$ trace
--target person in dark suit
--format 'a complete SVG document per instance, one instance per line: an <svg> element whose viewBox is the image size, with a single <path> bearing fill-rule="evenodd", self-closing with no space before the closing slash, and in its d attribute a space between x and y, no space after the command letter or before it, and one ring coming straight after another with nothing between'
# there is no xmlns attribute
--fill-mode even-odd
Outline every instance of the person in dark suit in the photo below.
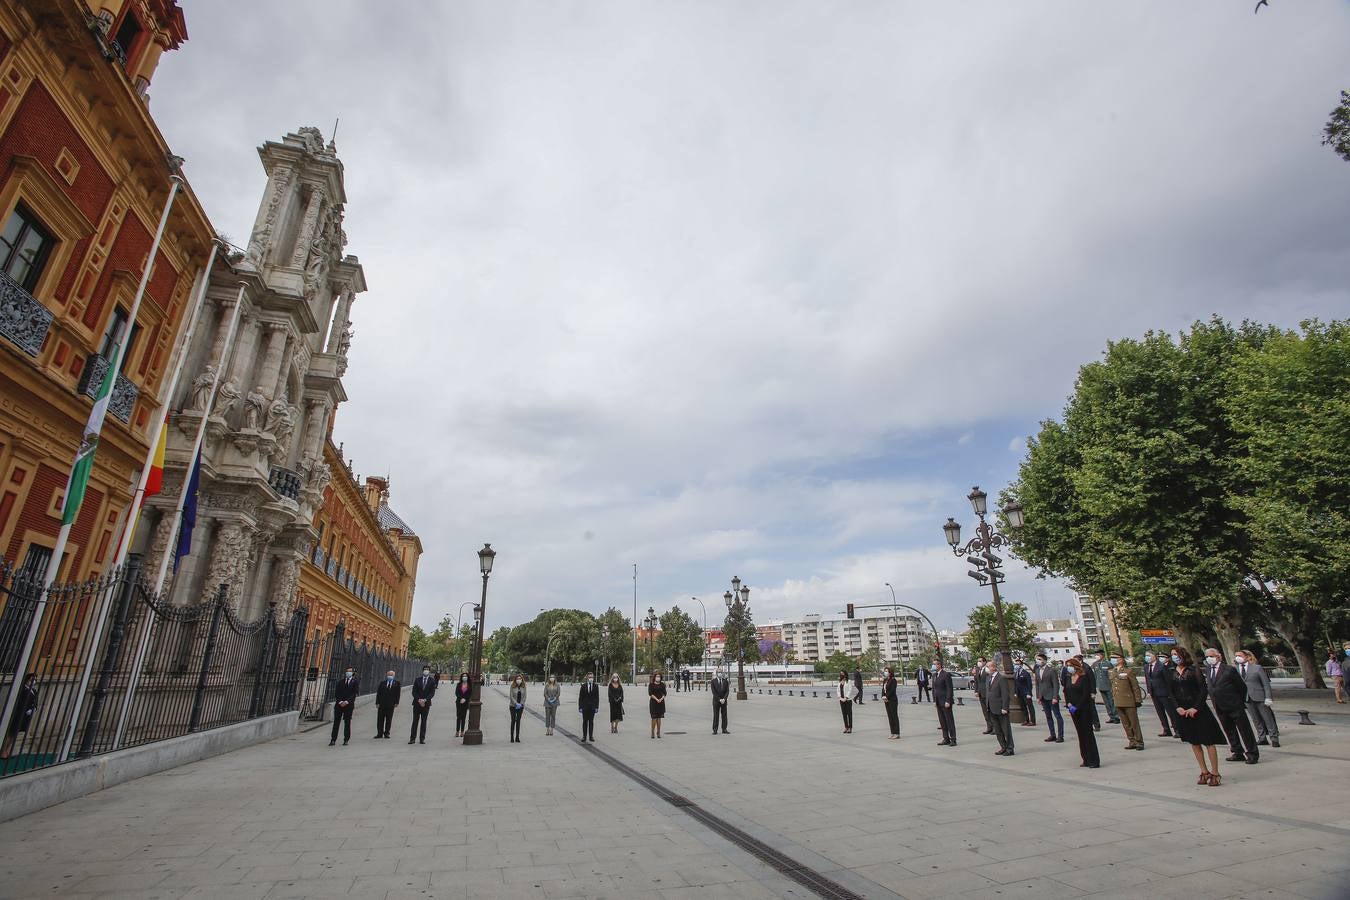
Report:
<svg viewBox="0 0 1350 900"><path fill-rule="evenodd" d="M359 694L359 681L352 667L347 666L343 677L338 682L335 689L334 718L329 746L335 746L340 722L343 728L343 743L345 747L350 739L352 714L355 701Z"/></svg>
<svg viewBox="0 0 1350 900"><path fill-rule="evenodd" d="M437 686L437 681L431 674L429 667L424 667L421 676L414 680L412 687L413 711L413 720L408 743L413 744L415 739L424 745L429 712Z"/></svg>
<svg viewBox="0 0 1350 900"><path fill-rule="evenodd" d="M933 700L931 685L932 679L929 669L921 666L917 670L915 679L918 694L917 697L918 702L925 702L925 694L929 703Z"/></svg>
<svg viewBox="0 0 1350 900"><path fill-rule="evenodd" d="M985 702L1000 748L995 755L1009 756L1014 755L1014 747L1010 721L1010 708L1012 700L1010 681L998 667L996 662L990 661L986 668Z"/></svg>
<svg viewBox="0 0 1350 900"><path fill-rule="evenodd" d="M1066 660L1064 670L1068 673L1067 682L1064 686L1064 700L1077 734L1082 767L1097 768L1101 765L1094 733L1094 726L1091 707L1095 702L1093 687L1095 683L1095 673L1089 671L1081 655Z"/></svg>
<svg viewBox="0 0 1350 900"><path fill-rule="evenodd" d="M1035 727L1034 685L1032 675L1022 660L1018 659L1015 664L1014 675L1014 686L1024 717L1023 727Z"/></svg>
<svg viewBox="0 0 1350 900"><path fill-rule="evenodd" d="M582 717L582 742L590 741L594 744L594 720L600 705L600 692L592 673L588 673L585 682L580 686L578 701L579 711Z"/></svg>
<svg viewBox="0 0 1350 900"><path fill-rule="evenodd" d="M1035 694L1041 705L1049 730L1049 736L1044 742L1064 742L1064 722L1060 705L1061 689L1061 681L1044 653L1038 653L1034 673Z"/></svg>
<svg viewBox="0 0 1350 900"><path fill-rule="evenodd" d="M863 676L860 669L855 669L853 673L853 682L855 690L855 695L854 702L860 705L864 702L863 698L864 688Z"/></svg>
<svg viewBox="0 0 1350 900"><path fill-rule="evenodd" d="M1157 735L1161 737L1173 737L1176 733L1177 707L1168 690L1169 670L1165 662L1153 652L1146 652L1144 672L1147 692L1152 701L1163 730Z"/></svg>
<svg viewBox="0 0 1350 900"><path fill-rule="evenodd" d="M1230 748L1230 755L1226 761L1256 764L1259 760L1259 751L1254 733L1246 714L1247 691L1245 683L1237 670L1224 662L1220 651L1214 648L1205 648L1208 693L1219 723L1227 738Z"/></svg>
<svg viewBox="0 0 1350 900"><path fill-rule="evenodd" d="M20 733L26 733L30 725L38 704L37 673L29 672L20 686L20 694L15 704L2 746L0 746L0 760L6 760L10 758L13 746Z"/></svg>
<svg viewBox="0 0 1350 900"><path fill-rule="evenodd" d="M898 685L894 670L890 667L886 667L883 672L882 691L882 697L890 731L890 739L899 740L898 696Z"/></svg>
<svg viewBox="0 0 1350 900"><path fill-rule="evenodd" d="M467 715L469 710L471 695L471 685L467 672L461 672L454 691L456 719L456 730L455 737L461 737L466 728Z"/></svg>
<svg viewBox="0 0 1350 900"><path fill-rule="evenodd" d="M976 667L972 674L973 681L978 703L986 722L986 729L983 734L994 734L994 723L990 718L985 700L987 680L986 669L988 665L988 660L982 656L978 658Z"/></svg>
<svg viewBox="0 0 1350 900"><path fill-rule="evenodd" d="M938 746L957 746L957 740L953 709L954 697L954 686L951 674L944 669L942 659L934 659L931 664L932 668L932 693L933 701L937 709L938 717L943 739Z"/></svg>
<svg viewBox="0 0 1350 900"><path fill-rule="evenodd" d="M714 735L718 734L720 720L721 733L727 734L727 711L729 692L729 681L725 674L719 670L711 682L710 689L712 697L713 712L712 731Z"/></svg>
<svg viewBox="0 0 1350 900"><path fill-rule="evenodd" d="M390 728L394 710L400 704L401 696L401 683L396 679L394 670L388 670L385 678L378 687L376 695L377 717L377 732L375 739L390 739Z"/></svg>

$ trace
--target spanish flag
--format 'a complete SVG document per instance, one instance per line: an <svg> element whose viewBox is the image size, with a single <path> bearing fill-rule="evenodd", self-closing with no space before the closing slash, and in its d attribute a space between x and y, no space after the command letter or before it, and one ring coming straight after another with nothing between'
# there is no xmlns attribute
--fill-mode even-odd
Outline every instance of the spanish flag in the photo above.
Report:
<svg viewBox="0 0 1350 900"><path fill-rule="evenodd" d="M143 504L146 498L159 494L162 489L163 476L168 427L167 421L162 426L161 431L152 464L147 477L141 502Z"/></svg>

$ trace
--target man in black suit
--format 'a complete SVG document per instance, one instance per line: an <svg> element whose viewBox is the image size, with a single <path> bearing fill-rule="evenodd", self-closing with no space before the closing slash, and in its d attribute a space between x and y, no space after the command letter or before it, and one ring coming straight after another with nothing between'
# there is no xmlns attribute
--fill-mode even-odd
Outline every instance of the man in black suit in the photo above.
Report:
<svg viewBox="0 0 1350 900"><path fill-rule="evenodd" d="M348 666L343 676L338 682L335 689L334 718L329 746L335 746L340 722L343 727L343 745L347 745L350 739L352 715L355 701L359 693L359 682L352 667Z"/></svg>
<svg viewBox="0 0 1350 900"><path fill-rule="evenodd" d="M954 687L951 674L945 670L941 659L935 659L931 662L934 668L931 682L933 700L937 709L943 739L938 746L957 746L953 708L954 698Z"/></svg>
<svg viewBox="0 0 1350 900"><path fill-rule="evenodd" d="M400 704L401 696L401 683L396 679L394 670L389 670L377 689L376 697L377 713L377 730L376 739L389 739L393 710Z"/></svg>
<svg viewBox="0 0 1350 900"><path fill-rule="evenodd" d="M729 695L729 679L719 670L710 684L712 697L713 715L712 734L717 735L720 721L722 734L729 733L727 729L727 702Z"/></svg>
<svg viewBox="0 0 1350 900"><path fill-rule="evenodd" d="M855 702L860 705L864 702L863 697L864 688L863 677L860 669L855 668L853 675L853 681L856 693Z"/></svg>
<svg viewBox="0 0 1350 900"><path fill-rule="evenodd" d="M986 686L988 682L986 670L988 665L988 660L982 656L977 659L977 664L972 676L979 706L984 716L986 724L986 729L983 734L994 734L994 724L989 715L986 699Z"/></svg>
<svg viewBox="0 0 1350 900"><path fill-rule="evenodd" d="M588 673L585 682L581 685L579 693L579 708L582 718L582 742L590 741L594 744L594 719L599 706L599 687L595 682L593 674Z"/></svg>
<svg viewBox="0 0 1350 900"><path fill-rule="evenodd" d="M1144 671L1148 695L1152 700L1163 731L1158 734L1159 737L1172 737L1174 733L1174 726L1176 719L1176 704L1171 699L1168 692L1168 668L1161 658L1150 650L1145 655L1145 666Z"/></svg>
<svg viewBox="0 0 1350 900"><path fill-rule="evenodd" d="M412 688L413 708L413 722L408 743L413 744L415 739L424 745L428 718L431 702L437 688L437 681L431 674L429 667L424 667L421 676L414 680Z"/></svg>
<svg viewBox="0 0 1350 900"><path fill-rule="evenodd" d="M1012 690L1010 681L998 667L996 661L989 661L986 670L985 701L990 719L1000 746L995 755L1014 756L1013 738L1010 725L1010 708L1012 700Z"/></svg>
<svg viewBox="0 0 1350 900"><path fill-rule="evenodd" d="M1259 751L1253 730L1246 714L1247 692L1245 682L1236 670L1224 662L1220 651L1214 648L1205 648L1206 676L1208 681L1209 693L1216 715L1230 745L1230 754L1227 761L1255 764L1259 761Z"/></svg>

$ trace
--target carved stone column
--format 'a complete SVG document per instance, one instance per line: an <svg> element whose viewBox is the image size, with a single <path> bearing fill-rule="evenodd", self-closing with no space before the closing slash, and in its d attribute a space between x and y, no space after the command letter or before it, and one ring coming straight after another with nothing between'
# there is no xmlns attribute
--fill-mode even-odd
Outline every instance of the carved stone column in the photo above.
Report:
<svg viewBox="0 0 1350 900"><path fill-rule="evenodd" d="M266 251L271 245L277 218L290 185L292 170L286 166L278 166L273 169L266 194L260 206L249 241L247 256L255 267L265 262Z"/></svg>
<svg viewBox="0 0 1350 900"><path fill-rule="evenodd" d="M247 392L252 386L250 378L258 352L258 321L251 315L246 314L242 318L235 341L232 361L227 381L232 379L242 391Z"/></svg>
<svg viewBox="0 0 1350 900"><path fill-rule="evenodd" d="M289 265L295 268L302 268L306 265L313 240L319 214L325 199L324 192L316 186L311 192Z"/></svg>
<svg viewBox="0 0 1350 900"><path fill-rule="evenodd" d="M275 606L277 618L282 621L288 616L296 595L301 565L301 559L297 556L289 554L277 556L272 581L272 590L269 599Z"/></svg>
<svg viewBox="0 0 1350 900"><path fill-rule="evenodd" d="M267 334L262 367L257 379L257 386L263 390L270 390L276 385L287 340L288 328L283 322L264 322L261 327ZM278 395L274 394L267 399L273 399Z"/></svg>
<svg viewBox="0 0 1350 900"><path fill-rule="evenodd" d="M241 601L241 590L245 573L251 570L252 543L248 528L240 521L225 519L219 520L212 546L201 597L204 602L214 597L221 582L229 585L228 592L232 603L238 608Z"/></svg>
<svg viewBox="0 0 1350 900"><path fill-rule="evenodd" d="M160 510L160 515L154 530L149 551L146 562L146 571L157 573L166 552L169 548L169 542L174 537L172 524L175 517L173 508L165 508Z"/></svg>
<svg viewBox="0 0 1350 900"><path fill-rule="evenodd" d="M335 354L342 334L350 317L351 308L353 304L355 294L353 289L347 288L342 294L335 310L325 350L327 354Z"/></svg>
<svg viewBox="0 0 1350 900"><path fill-rule="evenodd" d="M272 387L272 398L276 399L287 395L286 387L295 352L296 340L288 334L284 350L275 383Z"/></svg>

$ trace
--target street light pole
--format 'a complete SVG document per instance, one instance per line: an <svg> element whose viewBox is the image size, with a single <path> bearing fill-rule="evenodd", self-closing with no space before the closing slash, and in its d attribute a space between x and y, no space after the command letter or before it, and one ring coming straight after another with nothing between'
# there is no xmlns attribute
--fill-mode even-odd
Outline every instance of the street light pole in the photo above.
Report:
<svg viewBox="0 0 1350 900"><path fill-rule="evenodd" d="M737 700L748 700L744 676L744 630L743 619L744 611L748 609L748 585L743 587L739 576L734 576L732 580L732 590L724 593L723 597L729 612L736 622L735 633L738 673Z"/></svg>
<svg viewBox="0 0 1350 900"><path fill-rule="evenodd" d="M482 653L488 580L496 553L486 542L484 548L478 552L482 577L482 597L477 609L477 624L470 669L470 696L468 716L468 727L463 736L463 744L467 746L477 746L482 744L481 719L481 703Z"/></svg>
<svg viewBox="0 0 1350 900"><path fill-rule="evenodd" d="M1009 538L995 531L986 521L987 507L987 495L977 485L967 497L978 519L976 534L965 546L960 546L960 525L949 517L942 530L956 557L966 556L974 568L966 573L983 585L987 584L991 587L999 636L999 646L1003 672L1007 681L1008 697L1013 698L1016 694L1011 653L1001 595L997 586L1004 577L1001 568L1002 559L992 551L1010 545ZM1021 504L1012 501L1003 510L1014 530L1021 527L1023 520ZM1020 724L1024 719L1020 704L1010 702L1010 722Z"/></svg>
<svg viewBox="0 0 1350 900"><path fill-rule="evenodd" d="M706 668L708 641L707 618L706 608L700 599L695 596L690 598L699 604L703 614L703 627L702 634L703 650L700 661L702 666ZM706 672L702 674L706 675Z"/></svg>

